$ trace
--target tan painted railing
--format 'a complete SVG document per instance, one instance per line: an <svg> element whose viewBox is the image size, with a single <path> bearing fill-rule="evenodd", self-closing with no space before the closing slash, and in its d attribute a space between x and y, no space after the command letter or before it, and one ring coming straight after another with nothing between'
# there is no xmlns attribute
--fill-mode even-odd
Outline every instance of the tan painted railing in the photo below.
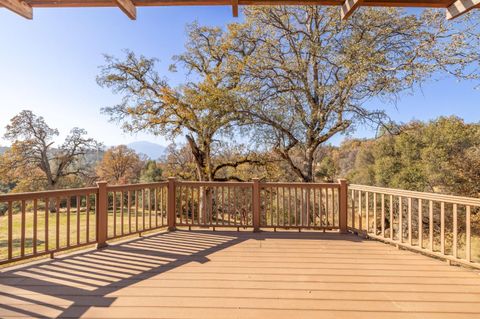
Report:
<svg viewBox="0 0 480 319"><path fill-rule="evenodd" d="M4 213L0 220L1 237L0 258L0 264L34 257L92 244L97 242L97 222L96 218L98 210L97 205L98 187L76 189L0 195L0 200Z"/></svg>
<svg viewBox="0 0 480 319"><path fill-rule="evenodd" d="M107 207L108 212L107 225L107 234L105 240L118 238L168 226L167 225L167 206L168 182L161 182L157 183L106 186L106 190L108 198Z"/></svg>
<svg viewBox="0 0 480 319"><path fill-rule="evenodd" d="M264 228L296 228L319 229L329 229L331 230L340 228L340 190L341 184L325 183L261 183L261 217L260 226Z"/></svg>
<svg viewBox="0 0 480 319"><path fill-rule="evenodd" d="M181 226L222 227L253 227L253 182L179 182L176 182L176 217L175 226Z"/></svg>
<svg viewBox="0 0 480 319"><path fill-rule="evenodd" d="M261 228L330 229L338 229L346 231L347 205L346 198L347 188L346 181L328 184L324 183L263 183L256 179L251 182L199 182L177 181L172 178L165 182L111 186L104 182L98 182L96 187L17 194L0 195L0 203L6 210L5 216L0 216L0 230L4 237L0 239L0 264L41 256L96 243L99 248L106 246L109 240L162 228L173 230L177 227L221 227L248 228L257 231Z"/></svg>
<svg viewBox="0 0 480 319"><path fill-rule="evenodd" d="M351 231L449 260L478 267L480 260L479 222L476 218L480 205L480 199L441 195L357 185L348 185L344 179L336 183L280 183L260 182L257 178L250 182L195 182L179 181L171 177L167 182L112 186L100 181L96 187L28 193L0 195L0 210L5 212L0 218L0 264L26 259L93 244L100 248L106 246L109 240L162 228L173 230L177 227L243 228L255 231L262 229L314 229Z"/></svg>
<svg viewBox="0 0 480 319"><path fill-rule="evenodd" d="M480 268L480 227L477 213L480 208L480 199L401 190L360 185L349 185L349 220L348 225L350 230L368 235L370 237L400 246L445 259L449 261ZM472 247L476 248L473 253Z"/></svg>

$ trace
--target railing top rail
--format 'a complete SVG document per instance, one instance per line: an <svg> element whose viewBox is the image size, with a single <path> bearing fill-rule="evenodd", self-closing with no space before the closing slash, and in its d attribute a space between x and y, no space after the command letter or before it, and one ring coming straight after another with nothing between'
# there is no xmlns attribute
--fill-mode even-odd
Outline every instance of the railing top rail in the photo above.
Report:
<svg viewBox="0 0 480 319"><path fill-rule="evenodd" d="M291 182L260 182L260 187L292 187L315 188L339 188L341 184L337 183L313 183ZM253 184L253 182L231 182L209 181L176 181L176 184L180 186L183 185L196 187L205 186L210 186L243 187L251 187Z"/></svg>
<svg viewBox="0 0 480 319"><path fill-rule="evenodd" d="M259 184L263 187L265 186L272 187L291 187L312 188L340 188L340 184L338 183L311 183L293 182L289 183L283 182L263 182Z"/></svg>
<svg viewBox="0 0 480 319"><path fill-rule="evenodd" d="M208 186L213 186L213 187L217 186L244 187L252 187L253 183L254 182L231 182L211 181L178 181L177 179L176 184L180 186L183 185L195 187Z"/></svg>
<svg viewBox="0 0 480 319"><path fill-rule="evenodd" d="M166 186L168 185L168 181L162 181L162 182L142 183L136 184L132 184L112 185L108 185L107 187L107 191L124 191L142 189L149 188L153 188L162 186Z"/></svg>
<svg viewBox="0 0 480 319"><path fill-rule="evenodd" d="M475 198L458 196L448 195L433 193L413 191L397 189L354 184L350 184L348 188L352 190L365 191L375 193L382 193L388 195L407 197L415 198L425 200L430 200L434 201L471 206L480 206L480 198Z"/></svg>
<svg viewBox="0 0 480 319"><path fill-rule="evenodd" d="M83 195L90 194L99 192L97 187L85 187L87 188L66 189L54 190L34 192L14 193L0 194L0 202L4 202L24 200L30 200L48 198L63 197L70 196Z"/></svg>

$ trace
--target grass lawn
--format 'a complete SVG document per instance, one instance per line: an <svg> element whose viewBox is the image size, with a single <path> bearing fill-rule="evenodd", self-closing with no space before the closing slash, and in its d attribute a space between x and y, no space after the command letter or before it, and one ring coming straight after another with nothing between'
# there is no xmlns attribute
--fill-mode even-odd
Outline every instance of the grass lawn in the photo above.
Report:
<svg viewBox="0 0 480 319"><path fill-rule="evenodd" d="M70 213L70 219L65 209L61 209L58 215L59 227L58 247L62 248L67 246L68 237L70 237L70 246L87 242L87 235L90 242L95 241L96 231L96 216L94 210L87 214L84 208L77 213L74 208ZM56 234L57 224L57 213L47 213L43 209L37 212L37 252L45 251L46 243L48 240L49 251L57 248L57 238ZM20 256L21 242L21 230L22 218L21 213L13 213L12 220L13 230L12 235L13 257ZM29 254L33 253L34 221L34 214L32 210L25 213L25 254ZM162 216L149 211L145 208L145 214L139 207L138 218L138 230L150 229L150 217L151 219L151 227L156 227L156 217L160 226L162 222ZM0 216L0 260L7 258L8 252L8 216ZM120 235L122 227L121 222L121 213L118 209L114 218L113 210L109 212L108 225L109 236L114 236L114 227L116 230L116 235ZM129 233L128 213L124 211L123 216L124 220L123 227L124 235ZM137 219L132 208L130 223L132 232L136 232ZM48 214L48 237L45 231L46 230L46 214ZM87 230L87 218L88 220L88 233ZM77 219L78 223L79 228L77 228ZM164 217L164 225L166 221Z"/></svg>

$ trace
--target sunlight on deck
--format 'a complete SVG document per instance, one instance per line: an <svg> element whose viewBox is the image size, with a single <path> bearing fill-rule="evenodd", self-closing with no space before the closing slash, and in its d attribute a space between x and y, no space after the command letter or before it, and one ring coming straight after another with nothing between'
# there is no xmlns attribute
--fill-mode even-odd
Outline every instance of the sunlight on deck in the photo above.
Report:
<svg viewBox="0 0 480 319"><path fill-rule="evenodd" d="M315 232L264 232L258 233L244 232L179 231L157 234L132 240L100 250L85 252L2 271L0 282L0 317L125 318L352 318L480 318L480 278L477 272L450 266L443 262L377 242L362 239L357 236Z"/></svg>

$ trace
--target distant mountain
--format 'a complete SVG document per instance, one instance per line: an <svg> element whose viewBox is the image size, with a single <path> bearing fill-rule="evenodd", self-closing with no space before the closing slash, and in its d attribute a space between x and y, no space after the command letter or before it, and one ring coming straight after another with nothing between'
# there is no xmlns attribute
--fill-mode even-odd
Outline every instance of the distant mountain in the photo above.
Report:
<svg viewBox="0 0 480 319"><path fill-rule="evenodd" d="M127 145L130 148L134 150L138 153L140 153L144 154L150 158L151 159L156 160L165 155L166 151L166 147L159 144L154 143L146 141L136 141L138 142L133 142Z"/></svg>
<svg viewBox="0 0 480 319"><path fill-rule="evenodd" d="M0 146L0 156L2 154L9 149L8 147L4 147Z"/></svg>

